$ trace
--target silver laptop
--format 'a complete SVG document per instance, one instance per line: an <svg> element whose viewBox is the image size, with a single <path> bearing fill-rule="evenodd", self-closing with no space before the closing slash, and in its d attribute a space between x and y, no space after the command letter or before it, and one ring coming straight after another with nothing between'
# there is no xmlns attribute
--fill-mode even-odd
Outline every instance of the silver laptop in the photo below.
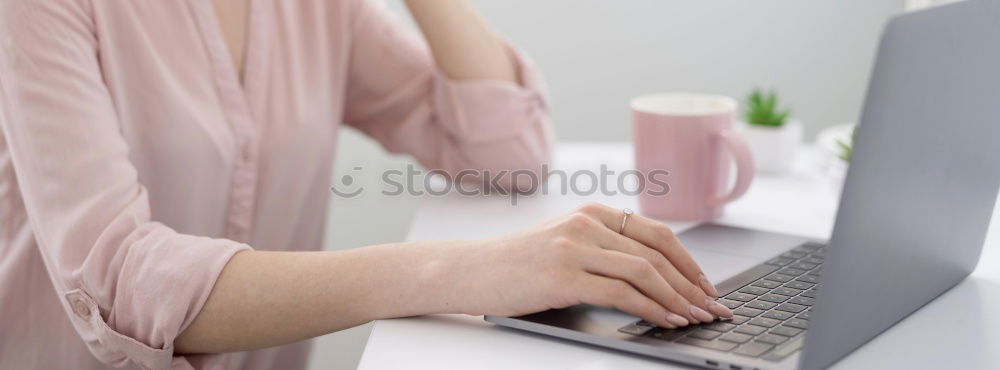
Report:
<svg viewBox="0 0 1000 370"><path fill-rule="evenodd" d="M662 329L645 322L629 320L622 327L621 313L588 305L512 318L486 317L488 321L501 325L667 360L718 369L815 369L826 368L970 275L979 260L1000 183L1000 27L1000 0L969 1L900 16L890 21L884 33L857 136L854 159L849 170L832 238L828 243L798 237L708 224L679 235L687 246L765 243L790 247L787 251L718 285L722 302L736 313L735 319L672 330Z"/></svg>

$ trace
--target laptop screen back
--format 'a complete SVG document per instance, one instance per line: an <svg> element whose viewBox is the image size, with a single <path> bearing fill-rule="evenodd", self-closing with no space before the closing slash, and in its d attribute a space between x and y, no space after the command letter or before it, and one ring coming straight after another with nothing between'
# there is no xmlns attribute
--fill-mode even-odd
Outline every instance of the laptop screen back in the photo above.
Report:
<svg viewBox="0 0 1000 370"><path fill-rule="evenodd" d="M822 278L822 285L800 365L804 370L827 367L961 281L977 264L1000 184L1000 1L969 1L899 17L890 22L884 34L857 136L857 140Z"/></svg>

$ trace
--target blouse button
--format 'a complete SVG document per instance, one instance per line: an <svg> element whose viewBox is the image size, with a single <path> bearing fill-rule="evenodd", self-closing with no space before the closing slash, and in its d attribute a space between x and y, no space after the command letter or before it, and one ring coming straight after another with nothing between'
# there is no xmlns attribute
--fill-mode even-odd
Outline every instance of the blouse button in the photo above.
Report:
<svg viewBox="0 0 1000 370"><path fill-rule="evenodd" d="M253 149L251 145L247 144L248 145L245 145L243 149L242 154L244 161L250 161L252 157L252 151Z"/></svg>
<svg viewBox="0 0 1000 370"><path fill-rule="evenodd" d="M76 314L82 318L86 318L90 316L90 310L85 303L81 300L76 300L73 304L73 309Z"/></svg>

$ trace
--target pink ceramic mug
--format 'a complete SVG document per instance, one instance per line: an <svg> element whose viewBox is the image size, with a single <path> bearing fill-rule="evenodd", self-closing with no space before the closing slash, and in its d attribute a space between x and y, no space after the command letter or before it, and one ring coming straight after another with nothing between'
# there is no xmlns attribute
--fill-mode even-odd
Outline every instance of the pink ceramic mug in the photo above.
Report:
<svg viewBox="0 0 1000 370"><path fill-rule="evenodd" d="M746 144L732 129L737 103L733 98L715 95L671 93L640 96L632 100L636 168L648 178L652 173L666 171L667 175L660 182L665 182L669 190L664 193L649 189L639 194L640 208L643 214L655 218L670 220L703 221L721 216L725 204L742 196L748 189L755 171L751 154ZM735 183L730 190L725 189L730 185L731 163L735 160L737 169Z"/></svg>

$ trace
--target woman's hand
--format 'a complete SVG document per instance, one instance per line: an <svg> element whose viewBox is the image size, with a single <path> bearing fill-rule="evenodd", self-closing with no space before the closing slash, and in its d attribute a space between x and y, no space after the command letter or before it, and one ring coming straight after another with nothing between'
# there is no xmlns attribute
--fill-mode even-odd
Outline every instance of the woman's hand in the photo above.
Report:
<svg viewBox="0 0 1000 370"><path fill-rule="evenodd" d="M623 211L598 204L588 204L569 214L525 231L460 247L446 258L445 271L451 278L448 301L457 305L456 309L462 313L513 316L584 303L615 308L660 326L671 328L695 323L712 321L718 317L732 318L732 311L711 299L719 294L669 228L658 222L636 215L631 216L623 234L616 232L623 219Z"/></svg>
<svg viewBox="0 0 1000 370"><path fill-rule="evenodd" d="M430 241L383 245L335 252L277 252L247 251L236 254L225 267L200 313L175 341L176 354L215 353L251 350L289 343L379 319L442 313L513 316L583 303L613 307L663 327L675 327L732 316L730 310L708 298L718 294L667 226L637 215L631 216L622 236L617 231L623 216L622 210L591 203L567 215L527 230L494 239L471 241Z"/></svg>

